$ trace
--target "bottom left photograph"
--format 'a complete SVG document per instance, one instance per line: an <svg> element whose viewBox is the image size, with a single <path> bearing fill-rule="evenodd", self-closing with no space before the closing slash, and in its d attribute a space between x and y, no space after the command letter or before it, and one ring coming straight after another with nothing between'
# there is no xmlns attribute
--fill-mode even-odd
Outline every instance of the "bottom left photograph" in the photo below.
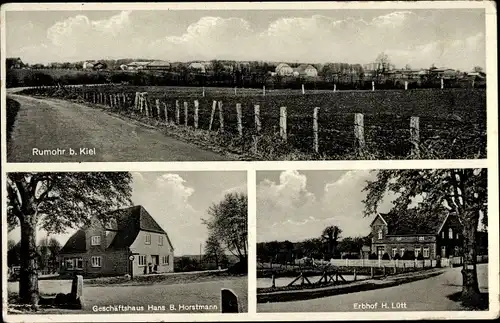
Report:
<svg viewBox="0 0 500 323"><path fill-rule="evenodd" d="M6 300L9 314L47 314L174 313L229 313L248 312L247 175L246 171L197 171L175 172L164 171L160 172L70 172L6 173L7 194L6 207L7 217L2 225L8 238L6 262L3 262L3 273L8 279Z"/></svg>

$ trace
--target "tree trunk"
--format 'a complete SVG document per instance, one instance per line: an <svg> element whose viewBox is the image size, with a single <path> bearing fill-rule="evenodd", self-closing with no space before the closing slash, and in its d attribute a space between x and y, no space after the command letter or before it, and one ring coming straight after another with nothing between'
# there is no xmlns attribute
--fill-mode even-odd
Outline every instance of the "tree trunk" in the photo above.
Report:
<svg viewBox="0 0 500 323"><path fill-rule="evenodd" d="M19 286L19 294L21 303L37 306L39 301L38 278L36 258L36 225L27 219L21 222L21 262Z"/></svg>
<svg viewBox="0 0 500 323"><path fill-rule="evenodd" d="M463 280L462 293L461 297L463 302L472 305L477 305L481 303L481 299L478 284L476 264L477 260L476 247L476 235L478 220L476 217L469 215L463 219L463 263L462 274Z"/></svg>

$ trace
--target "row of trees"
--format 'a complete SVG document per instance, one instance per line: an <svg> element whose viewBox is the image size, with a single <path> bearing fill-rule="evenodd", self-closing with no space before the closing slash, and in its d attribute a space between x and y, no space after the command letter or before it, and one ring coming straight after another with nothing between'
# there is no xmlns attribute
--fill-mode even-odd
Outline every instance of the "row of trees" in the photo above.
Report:
<svg viewBox="0 0 500 323"><path fill-rule="evenodd" d="M263 242L257 244L257 254L258 260L262 262L279 263L286 264L284 263L292 262L296 259L308 258L311 259L322 259L327 260L340 258L344 253L348 258L351 254L359 256L360 251L363 245L371 245L371 236L361 237L345 237L340 240L342 231L338 226L329 226L324 229L319 237L307 239L293 243L287 240L278 242L278 241Z"/></svg>
<svg viewBox="0 0 500 323"><path fill-rule="evenodd" d="M46 236L40 240L37 245L37 252L36 256L37 260L36 262L38 271L44 273L54 273L58 271L59 267L59 254L61 246L58 240L53 237L50 238ZM21 241L16 242L10 239L8 242L7 263L9 268L16 266L20 266L21 262Z"/></svg>

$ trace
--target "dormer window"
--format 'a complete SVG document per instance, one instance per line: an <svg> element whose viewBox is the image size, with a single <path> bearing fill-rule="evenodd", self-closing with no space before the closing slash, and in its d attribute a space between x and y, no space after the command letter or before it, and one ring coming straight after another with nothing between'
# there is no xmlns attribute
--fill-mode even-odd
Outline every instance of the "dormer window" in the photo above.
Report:
<svg viewBox="0 0 500 323"><path fill-rule="evenodd" d="M150 245L151 243L151 234L146 234L145 237L145 244Z"/></svg>
<svg viewBox="0 0 500 323"><path fill-rule="evenodd" d="M91 239L91 244L92 246L96 246L101 244L101 236L92 236Z"/></svg>
<svg viewBox="0 0 500 323"><path fill-rule="evenodd" d="M453 229L451 228L449 228L449 239L453 239Z"/></svg>
<svg viewBox="0 0 500 323"><path fill-rule="evenodd" d="M380 241L383 237L383 233L381 229L378 231L378 238Z"/></svg>

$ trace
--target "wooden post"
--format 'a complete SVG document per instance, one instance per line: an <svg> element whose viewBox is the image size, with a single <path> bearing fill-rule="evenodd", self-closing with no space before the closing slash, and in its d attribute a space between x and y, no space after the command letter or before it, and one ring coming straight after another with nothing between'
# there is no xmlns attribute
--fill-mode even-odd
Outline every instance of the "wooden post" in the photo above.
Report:
<svg viewBox="0 0 500 323"><path fill-rule="evenodd" d="M122 94L122 107L125 109L127 106L127 98L125 93L123 91Z"/></svg>
<svg viewBox="0 0 500 323"><path fill-rule="evenodd" d="M370 272L370 277L373 278L374 276L374 268L372 265Z"/></svg>
<svg viewBox="0 0 500 323"><path fill-rule="evenodd" d="M472 82L472 88L474 88L475 84L475 79L473 79Z"/></svg>
<svg viewBox="0 0 500 323"><path fill-rule="evenodd" d="M356 113L355 116L354 125L355 145L357 149L357 152L360 157L364 156L365 148L364 127L363 114L359 113Z"/></svg>
<svg viewBox="0 0 500 323"><path fill-rule="evenodd" d="M167 106L165 102L163 102L164 110L165 119L165 123L168 124L168 115Z"/></svg>
<svg viewBox="0 0 500 323"><path fill-rule="evenodd" d="M355 282L357 279L356 267L355 269L354 267L353 276L354 276L353 281Z"/></svg>
<svg viewBox="0 0 500 323"><path fill-rule="evenodd" d="M234 91L235 97L237 94L237 86L236 88L235 86Z"/></svg>
<svg viewBox="0 0 500 323"><path fill-rule="evenodd" d="M375 83L376 82L372 81L372 91L375 91Z"/></svg>
<svg viewBox="0 0 500 323"><path fill-rule="evenodd" d="M199 108L199 104L198 100L194 100L194 128L197 129L198 129L198 120Z"/></svg>
<svg viewBox="0 0 500 323"><path fill-rule="evenodd" d="M205 88L203 85L202 92L202 97L205 97Z"/></svg>
<svg viewBox="0 0 500 323"><path fill-rule="evenodd" d="M242 137L243 135L242 118L242 111L241 104L239 103L236 104L237 122L237 127L239 136Z"/></svg>
<svg viewBox="0 0 500 323"><path fill-rule="evenodd" d="M134 109L137 110L139 109L139 92L136 92L134 104Z"/></svg>
<svg viewBox="0 0 500 323"><path fill-rule="evenodd" d="M305 88L303 83L302 85L302 93L304 96L305 92Z"/></svg>
<svg viewBox="0 0 500 323"><path fill-rule="evenodd" d="M408 81L405 81L405 90L408 90Z"/></svg>
<svg viewBox="0 0 500 323"><path fill-rule="evenodd" d="M223 106L222 101L218 101L219 114L220 128L221 129L219 129L221 133L224 132L224 121L223 110Z"/></svg>
<svg viewBox="0 0 500 323"><path fill-rule="evenodd" d="M264 84L263 89L263 96L267 95L266 94L266 88Z"/></svg>
<svg viewBox="0 0 500 323"><path fill-rule="evenodd" d="M180 110L179 101L177 100L175 101L176 111L176 124L179 125L180 123Z"/></svg>
<svg viewBox="0 0 500 323"><path fill-rule="evenodd" d="M336 84L334 84L334 92L336 92Z"/></svg>
<svg viewBox="0 0 500 323"><path fill-rule="evenodd" d="M415 158L419 158L420 156L419 141L419 117L411 117L410 122L410 142L412 146L411 147L411 155Z"/></svg>
<svg viewBox="0 0 500 323"><path fill-rule="evenodd" d="M261 130L260 113L260 105L254 105L254 109L255 123L256 132L259 134Z"/></svg>
<svg viewBox="0 0 500 323"><path fill-rule="evenodd" d="M318 131L318 113L320 108L319 107L315 107L314 109L313 116L313 136L314 134L313 143L313 148L316 153L320 152L319 151Z"/></svg>
<svg viewBox="0 0 500 323"><path fill-rule="evenodd" d="M159 120L160 116L160 103L159 99L156 99L155 102L157 113L157 117Z"/></svg>
<svg viewBox="0 0 500 323"><path fill-rule="evenodd" d="M275 282L275 275L273 271L272 276L272 286L270 287L275 288L276 287Z"/></svg>
<svg viewBox="0 0 500 323"><path fill-rule="evenodd" d="M217 102L217 101L214 100L213 102L211 114L209 125L209 130L212 130L212 126L214 118Z"/></svg>
<svg viewBox="0 0 500 323"><path fill-rule="evenodd" d="M147 94L145 91L144 96L144 103L145 105L146 117L148 117L149 119L150 115L150 111L148 110L150 110Z"/></svg>
<svg viewBox="0 0 500 323"><path fill-rule="evenodd" d="M97 102L97 92L93 92L93 103L96 104Z"/></svg>
<svg viewBox="0 0 500 323"><path fill-rule="evenodd" d="M440 79L441 85L441 89L444 89L444 79L442 78Z"/></svg>
<svg viewBox="0 0 500 323"><path fill-rule="evenodd" d="M287 140L287 114L286 107L281 107L280 110L280 134L281 138L285 141Z"/></svg>
<svg viewBox="0 0 500 323"><path fill-rule="evenodd" d="M188 124L188 102L184 101L184 124L187 128Z"/></svg>

